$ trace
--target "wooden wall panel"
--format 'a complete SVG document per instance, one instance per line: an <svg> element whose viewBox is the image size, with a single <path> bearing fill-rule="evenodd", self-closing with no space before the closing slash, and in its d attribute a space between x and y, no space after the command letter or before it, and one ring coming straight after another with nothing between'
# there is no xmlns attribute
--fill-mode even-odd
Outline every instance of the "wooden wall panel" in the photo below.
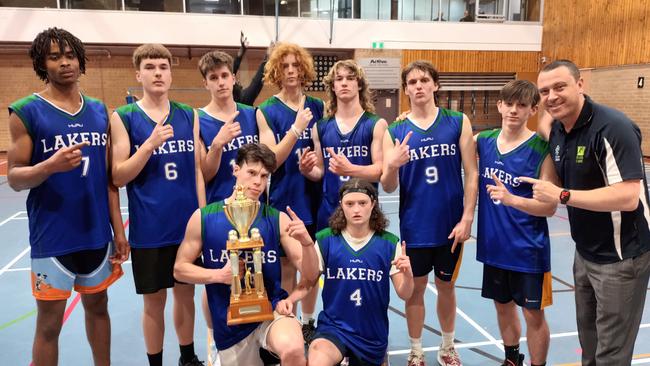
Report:
<svg viewBox="0 0 650 366"><path fill-rule="evenodd" d="M514 73L521 72L537 72L539 67L540 52L530 51L521 52L515 51L469 51L447 50L403 50L402 66L404 66L413 61L422 59L432 62L440 72L510 72Z"/></svg>
<svg viewBox="0 0 650 366"><path fill-rule="evenodd" d="M560 59L570 59L582 68L589 68L646 63L650 62L650 1L630 0L546 0L544 6L542 53L549 61Z"/></svg>
<svg viewBox="0 0 650 366"><path fill-rule="evenodd" d="M443 72L484 73L508 73L536 75L539 69L540 52L494 51L463 51L441 50L404 50L402 54L402 65L403 67L416 60L427 60L433 63L438 71ZM401 90L400 95L400 106L402 111L409 109L408 99Z"/></svg>

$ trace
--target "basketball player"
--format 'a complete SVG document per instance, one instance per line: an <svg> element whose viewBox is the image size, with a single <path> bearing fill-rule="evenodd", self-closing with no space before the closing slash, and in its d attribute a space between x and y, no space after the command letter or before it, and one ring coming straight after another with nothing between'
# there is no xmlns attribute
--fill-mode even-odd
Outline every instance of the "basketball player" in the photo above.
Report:
<svg viewBox="0 0 650 366"><path fill-rule="evenodd" d="M299 163L303 154L313 154L313 143L311 139L311 128L323 116L323 103L320 99L305 95L304 90L316 77L311 55L303 48L295 44L280 43L275 46L265 67L264 80L280 89L279 93L265 100L258 108L256 113L260 137L260 142L269 146L276 156L277 166L271 177L268 201L271 206L281 209L290 205L304 222L313 238L316 230L316 213L320 198L320 183L311 182L300 172ZM304 325L305 337L308 341L313 331L313 316L317 293L306 297L302 304L302 321ZM282 286L286 291L291 292L296 282L296 272L287 259L283 257Z"/></svg>
<svg viewBox="0 0 650 366"><path fill-rule="evenodd" d="M156 44L145 44L134 50L133 61L136 71L136 79L142 84L144 93L142 100L118 108L111 117L111 133L113 141L113 181L118 186L127 185L130 222L129 240L132 246L132 261L136 292L144 297L143 329L148 359L151 366L162 366L162 352L164 332L164 311L168 288L173 288L174 302L174 323L181 351L179 365L203 365L195 355L193 341L194 315L194 286L175 282L173 275L173 266L178 248L183 237L184 226L194 210L204 203L203 178L200 169L200 153L197 147L199 131L198 116L191 107L169 100L168 95L172 80L171 71L171 54L164 46Z"/></svg>
<svg viewBox="0 0 650 366"><path fill-rule="evenodd" d="M224 213L224 206L235 198L234 193L225 200L215 202L202 209L195 211L187 225L187 230L176 261L175 276L182 281L205 284L212 318L212 326L220 360L222 366L263 366L258 350L262 347L276 354L283 365L305 365L304 343L299 322L292 316L282 316L276 313L275 320L231 326L226 325L232 279L232 264L238 267L239 263L230 263L226 243L229 231L234 229ZM264 242L262 250L264 285L269 300L275 310L279 301L287 297L287 293L281 288L279 253L281 246L288 257L297 268L301 268L302 274L306 280L315 281L317 276L317 256L312 240L303 223L293 211L287 207L289 216L261 202L259 210L253 226L259 230ZM239 149L233 173L236 179L236 184L245 187L245 194L249 199L257 200L265 190L269 176L276 165L275 156L269 148L260 144L246 144ZM247 268L254 262L249 252L242 251L240 259ZM204 267L194 265L194 259L203 253ZM240 267L241 274L247 272Z"/></svg>
<svg viewBox="0 0 650 366"><path fill-rule="evenodd" d="M411 258L415 284L413 294L406 304L406 313L411 349L408 361L408 366L424 366L421 338L425 315L424 296L427 286L429 272L434 271L437 291L437 310L442 332L442 342L437 359L441 365L461 365L460 359L453 346L456 308L454 283L460 266L462 254L462 243L469 238L476 202L478 177L474 143L470 121L465 114L437 107L434 97L440 86L438 72L428 61L415 61L404 68L401 75L403 88L410 101L410 112L405 120L392 123L384 136L383 149L384 158L381 182L385 191L389 193L400 187L400 206L399 213L401 238L407 243L406 254ZM461 172L461 167L464 174L464 190Z"/></svg>
<svg viewBox="0 0 650 366"><path fill-rule="evenodd" d="M388 310L391 280L399 297L406 300L410 297L413 289L413 278L409 258L404 254L405 244L399 245L397 236L385 230L389 224L378 204L377 189L369 182L354 177L343 184L339 192L340 202L330 220L330 227L317 233L317 253L319 257L319 269L324 274L323 299L323 311L319 313L317 330L308 352L310 366L336 366L347 356L350 366L381 365L388 346ZM278 312L289 315L294 304L312 286L317 286L317 279L310 283L302 280L298 288L303 288L278 304Z"/></svg>
<svg viewBox="0 0 650 366"><path fill-rule="evenodd" d="M552 303L550 263L550 243L547 222L543 216L553 216L556 207L555 203L544 203L533 199L532 185L518 180L521 176L556 181L553 164L548 151L548 143L526 126L528 119L536 113L540 97L535 84L524 80L515 80L505 85L501 91L497 107L502 116L502 126L498 129L484 131L477 135L477 149L479 156L479 203L478 216L477 259L484 264L482 296L494 300L498 322L505 349L505 366L519 366L523 364L524 355L519 353L519 340L522 332L516 306L521 306L527 328L526 335L532 366L545 365L550 339L549 329L544 314L544 308Z"/></svg>
<svg viewBox="0 0 650 366"><path fill-rule="evenodd" d="M323 178L323 199L318 211L317 226L319 230L326 228L330 217L339 204L339 188L353 176L373 182L378 182L381 175L382 161L382 139L387 127L386 121L375 114L368 83L363 70L352 60L345 60L335 63L323 81L325 85L329 100L327 104L325 118L318 122L313 129L312 136L314 143L314 154L303 154L300 162L302 171L311 179L316 181Z"/></svg>
<svg viewBox="0 0 650 366"><path fill-rule="evenodd" d="M236 103L233 97L233 86L235 82L232 57L224 52L212 51L204 55L199 61L199 69L203 77L205 87L210 91L211 97L210 103L199 110L202 162L201 167L206 185L206 194L207 202L216 202L229 196L232 192L235 180L232 173L238 149L244 144L258 142L258 131L254 108L240 103Z"/></svg>
<svg viewBox="0 0 650 366"><path fill-rule="evenodd" d="M86 59L84 45L72 34L60 28L50 28L38 34L32 43L29 53L37 76L45 82L45 89L17 101L9 106L9 122L11 145L8 154L8 183L16 191L28 189L27 210L29 220L32 292L37 304L37 316L32 356L34 366L58 365L58 343L67 301L73 288L80 294L85 313L86 330L95 365L110 365L110 320L107 307L107 288L122 275L121 263L128 258L129 248L125 235L120 212L118 190L109 183L107 158L108 132L109 126L107 110L103 103L80 93L78 81L81 74L85 73Z"/></svg>

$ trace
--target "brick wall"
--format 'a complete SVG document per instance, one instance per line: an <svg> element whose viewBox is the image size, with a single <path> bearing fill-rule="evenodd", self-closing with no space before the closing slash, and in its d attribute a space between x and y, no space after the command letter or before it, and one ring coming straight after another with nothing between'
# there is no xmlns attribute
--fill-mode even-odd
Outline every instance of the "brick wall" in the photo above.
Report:
<svg viewBox="0 0 650 366"><path fill-rule="evenodd" d="M637 78L643 75L648 83L650 80L650 65L636 65L634 66L624 66L613 68L608 68L594 69L583 73L586 81L586 91L588 95L598 102L620 110L633 120L640 127L643 138L642 148L644 156L650 156L650 85L645 85L642 89L637 88Z"/></svg>
<svg viewBox="0 0 650 366"><path fill-rule="evenodd" d="M135 73L129 56L113 56L109 58L104 55L91 57L87 63L86 75L81 77L80 84L82 91L86 94L104 101L110 110L124 104L127 90L134 89L133 94L140 97L142 93L135 78ZM0 151L5 151L9 148L10 140L8 128L8 117L7 108L10 103L31 93L43 90L44 85L36 76L33 71L31 61L27 55L1 55L0 60L0 141ZM197 69L198 58L179 58L179 64L172 66L173 84L170 94L170 98L196 107L206 106L210 99L209 93L204 89L201 76ZM238 75L243 85L247 86L262 60L263 53L248 52L245 57L240 67ZM256 105L278 91L273 86L265 86L256 101ZM325 93L315 92L309 94L323 98Z"/></svg>

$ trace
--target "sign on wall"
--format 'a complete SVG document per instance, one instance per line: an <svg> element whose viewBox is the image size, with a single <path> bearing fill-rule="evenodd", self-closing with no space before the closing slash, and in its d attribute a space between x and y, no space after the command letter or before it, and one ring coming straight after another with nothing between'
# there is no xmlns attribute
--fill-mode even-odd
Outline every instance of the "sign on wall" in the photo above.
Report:
<svg viewBox="0 0 650 366"><path fill-rule="evenodd" d="M401 89L401 84L400 75L401 65L400 58L362 58L358 60L358 64L364 69L371 89Z"/></svg>

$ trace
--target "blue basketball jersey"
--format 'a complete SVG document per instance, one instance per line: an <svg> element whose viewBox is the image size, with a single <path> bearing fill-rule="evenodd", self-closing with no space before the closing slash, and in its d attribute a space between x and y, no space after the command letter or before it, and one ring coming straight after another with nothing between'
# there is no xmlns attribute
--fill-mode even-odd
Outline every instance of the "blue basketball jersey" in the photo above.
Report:
<svg viewBox="0 0 650 366"><path fill-rule="evenodd" d="M290 206L307 226L316 220L314 216L320 200L320 183L311 182L299 172L299 162L301 154L309 147L313 150L313 142L311 136L311 128L323 115L323 101L307 95L304 108L310 108L313 117L308 126L294 146L286 161L272 173L269 189L270 194L269 204L284 211L286 206ZM291 127L295 120L297 113L278 98L273 95L258 107L262 112L270 128L273 132L277 143L282 140Z"/></svg>
<svg viewBox="0 0 650 366"><path fill-rule="evenodd" d="M207 202L210 203L225 199L232 194L235 183L235 178L232 173L233 167L235 164L237 153L240 147L246 144L259 142L259 135L255 113L255 108L244 104L237 103L237 110L240 112L235 121L240 123L241 130L241 134L223 147L219 168L212 180L206 183L206 194ZM202 109L199 109L200 129L200 136L207 148L209 149L212 142L219 132L225 122L218 119L210 115Z"/></svg>
<svg viewBox="0 0 650 366"><path fill-rule="evenodd" d="M413 133L408 143L409 147L410 160L399 169L399 192L400 196L399 213L401 238L409 248L434 247L451 244L452 240L448 239L449 234L462 217L464 192L461 174L462 162L459 140L462 132L463 113L440 108L438 114L433 124L426 130L421 129L408 119L394 122L389 126L388 131L393 142L397 138L401 143L409 131Z"/></svg>
<svg viewBox="0 0 650 366"><path fill-rule="evenodd" d="M279 258L280 238L279 212L273 208L262 203L257 216L251 227L259 229L264 243L262 250L263 258L262 270L264 278L264 284L268 298L274 308L280 300L287 298L287 294L281 287L281 267ZM219 201L211 204L201 209L201 218L203 247L202 251L205 268L216 269L224 267L228 260L228 253L226 249L226 243L229 231L234 229L226 217L224 210L224 201ZM252 323L233 326L227 326L227 312L230 300L230 284L215 283L206 285L206 289L210 311L212 315L212 327L217 349L226 349L236 344L255 330L260 323ZM252 251L240 251L240 257L253 272L253 262ZM240 278L245 277L240 272Z"/></svg>
<svg viewBox="0 0 650 366"><path fill-rule="evenodd" d="M387 311L390 299L390 272L399 239L390 232L376 233L364 247L357 252L348 244L341 234L335 235L329 227L317 233L318 248L323 259L323 271L324 283L322 292L323 308L318 317L317 331L334 335L359 357L374 364L380 364L383 360L387 348L389 327Z"/></svg>
<svg viewBox="0 0 650 366"><path fill-rule="evenodd" d="M14 113L20 118L32 140L33 146L30 165L35 165L46 160L60 149L86 141L91 145L81 148L82 160L80 166L66 172L52 174L39 185L30 189L26 203L29 225L31 253L31 258L42 258L62 255L82 250L99 249L105 246L111 239L108 199L107 153L106 148L108 125L108 117L105 105L98 100L81 95L82 105L78 112L71 114L57 107L37 94L33 94L17 101L9 106L9 114Z"/></svg>
<svg viewBox="0 0 650 366"><path fill-rule="evenodd" d="M503 154L498 150L497 141L501 128L482 132L477 137L477 148L479 156L479 200L478 217L477 260L495 267L515 271L531 273L542 273L550 271L550 245L547 218L534 216L491 200L485 185L495 185L491 175L495 174L513 195L532 199L532 185L518 180L522 176L539 178L542 163L549 152L548 144L535 134L512 150Z"/></svg>
<svg viewBox="0 0 650 366"><path fill-rule="evenodd" d="M192 108L186 105L171 101L168 118L164 123L173 126L174 135L155 150L141 171L127 186L130 225L129 230L129 244L135 248L155 248L180 244L184 236L186 225L194 210L198 209L198 199L196 189L195 162L195 149L193 136L194 112ZM129 135L131 147L132 156L150 136L156 124L141 108L138 103L132 103L118 108L116 111L122 120Z"/></svg>
<svg viewBox="0 0 650 366"><path fill-rule="evenodd" d="M351 131L345 134L341 132L337 124L335 117L319 121L317 125L317 131L323 156L324 169L323 184L322 182L323 199L318 211L317 229L322 229L327 227L329 218L338 205L339 198L338 193L339 189L345 181L349 180L350 176L339 176L329 171L329 165L330 155L326 148L331 147L336 153L345 155L352 164L359 165L372 165L371 145L373 141L373 133L376 123L381 117L371 113L365 112L359 119Z"/></svg>

